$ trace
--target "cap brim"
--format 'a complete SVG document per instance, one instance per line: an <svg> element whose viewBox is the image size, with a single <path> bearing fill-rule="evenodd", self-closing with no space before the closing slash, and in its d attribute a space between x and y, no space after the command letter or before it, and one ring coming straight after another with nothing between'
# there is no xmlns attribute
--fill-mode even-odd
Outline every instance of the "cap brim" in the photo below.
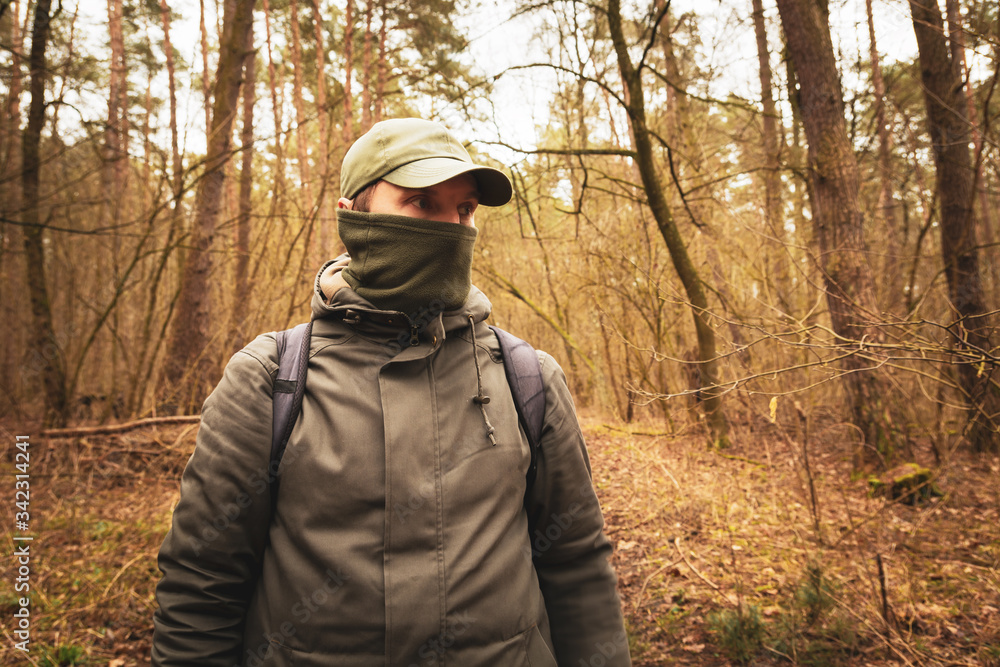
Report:
<svg viewBox="0 0 1000 667"><path fill-rule="evenodd" d="M418 160L404 165L384 175L381 179L398 186L409 188L422 188L429 187L466 173L470 173L476 178L480 194L480 204L487 206L502 206L512 198L512 184L504 173L494 168L475 165L461 160L441 157Z"/></svg>

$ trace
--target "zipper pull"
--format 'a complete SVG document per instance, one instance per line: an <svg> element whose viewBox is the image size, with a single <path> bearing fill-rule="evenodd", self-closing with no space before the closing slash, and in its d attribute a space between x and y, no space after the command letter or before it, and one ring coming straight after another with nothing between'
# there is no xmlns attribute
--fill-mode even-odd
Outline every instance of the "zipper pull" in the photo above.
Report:
<svg viewBox="0 0 1000 667"><path fill-rule="evenodd" d="M411 324L410 347L418 346L420 344L419 337L419 328L415 325Z"/></svg>

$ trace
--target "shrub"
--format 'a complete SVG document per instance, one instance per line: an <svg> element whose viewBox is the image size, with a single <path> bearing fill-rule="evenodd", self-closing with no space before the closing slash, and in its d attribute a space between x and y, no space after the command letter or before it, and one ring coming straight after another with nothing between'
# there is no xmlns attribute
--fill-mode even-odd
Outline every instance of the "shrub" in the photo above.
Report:
<svg viewBox="0 0 1000 667"><path fill-rule="evenodd" d="M764 625L758 608L753 605L742 605L734 610L729 609L711 613L708 617L708 628L716 637L718 644L729 658L741 663L747 663L761 648L764 637Z"/></svg>

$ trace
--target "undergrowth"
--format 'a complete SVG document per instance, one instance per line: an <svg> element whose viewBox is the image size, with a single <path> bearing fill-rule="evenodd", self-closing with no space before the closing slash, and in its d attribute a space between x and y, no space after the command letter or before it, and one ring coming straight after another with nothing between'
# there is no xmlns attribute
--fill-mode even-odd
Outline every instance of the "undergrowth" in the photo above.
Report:
<svg viewBox="0 0 1000 667"><path fill-rule="evenodd" d="M596 482L610 535L616 545L614 562L631 631L642 638L632 662L643 667L678 664L833 665L883 664L968 665L996 664L1000 632L1000 505L1000 460L957 451L942 465L934 467L935 482L942 492L913 505L870 494L867 474L853 475L850 446L816 428L808 469L802 464L801 445L765 424L745 424L734 429L733 447L722 453L698 446L695 439L672 435L647 426L631 427L591 421L586 428ZM911 448L919 464L930 467L933 456L930 446Z"/></svg>
<svg viewBox="0 0 1000 667"><path fill-rule="evenodd" d="M594 474L611 541L635 667L670 665L828 665L895 664L1000 666L1000 461L958 454L934 472L943 495L912 506L869 495L865 476L851 477L850 451L817 435L808 480L794 447L765 429L733 428L733 446L724 452L706 449L701 436L670 436L649 425L639 429L588 421L585 426ZM29 656L14 650L9 623L5 625L0 664L129 666L148 664L157 569L154 558L168 527L181 472L194 444L194 428L171 427L119 436L57 441L33 440L31 510L37 558L32 561L32 641ZM5 584L14 580L10 526L1 527L5 556L0 563L0 615L9 620L19 601ZM7 450L3 461L12 466L13 453Z"/></svg>

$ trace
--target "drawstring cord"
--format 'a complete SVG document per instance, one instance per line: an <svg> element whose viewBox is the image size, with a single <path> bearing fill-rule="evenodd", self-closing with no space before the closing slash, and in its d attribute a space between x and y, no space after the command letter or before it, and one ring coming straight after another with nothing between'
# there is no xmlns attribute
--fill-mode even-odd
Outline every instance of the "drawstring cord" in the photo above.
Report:
<svg viewBox="0 0 1000 667"><path fill-rule="evenodd" d="M472 333L473 355L476 369L478 388L478 394L472 398L473 402L477 403L480 407L485 424L487 428L487 434L493 446L497 446L497 441L495 437L495 429L490 422L484 405L490 402L490 397L483 394L481 367L478 358L478 352L475 329L475 321L470 314L469 319Z"/></svg>

